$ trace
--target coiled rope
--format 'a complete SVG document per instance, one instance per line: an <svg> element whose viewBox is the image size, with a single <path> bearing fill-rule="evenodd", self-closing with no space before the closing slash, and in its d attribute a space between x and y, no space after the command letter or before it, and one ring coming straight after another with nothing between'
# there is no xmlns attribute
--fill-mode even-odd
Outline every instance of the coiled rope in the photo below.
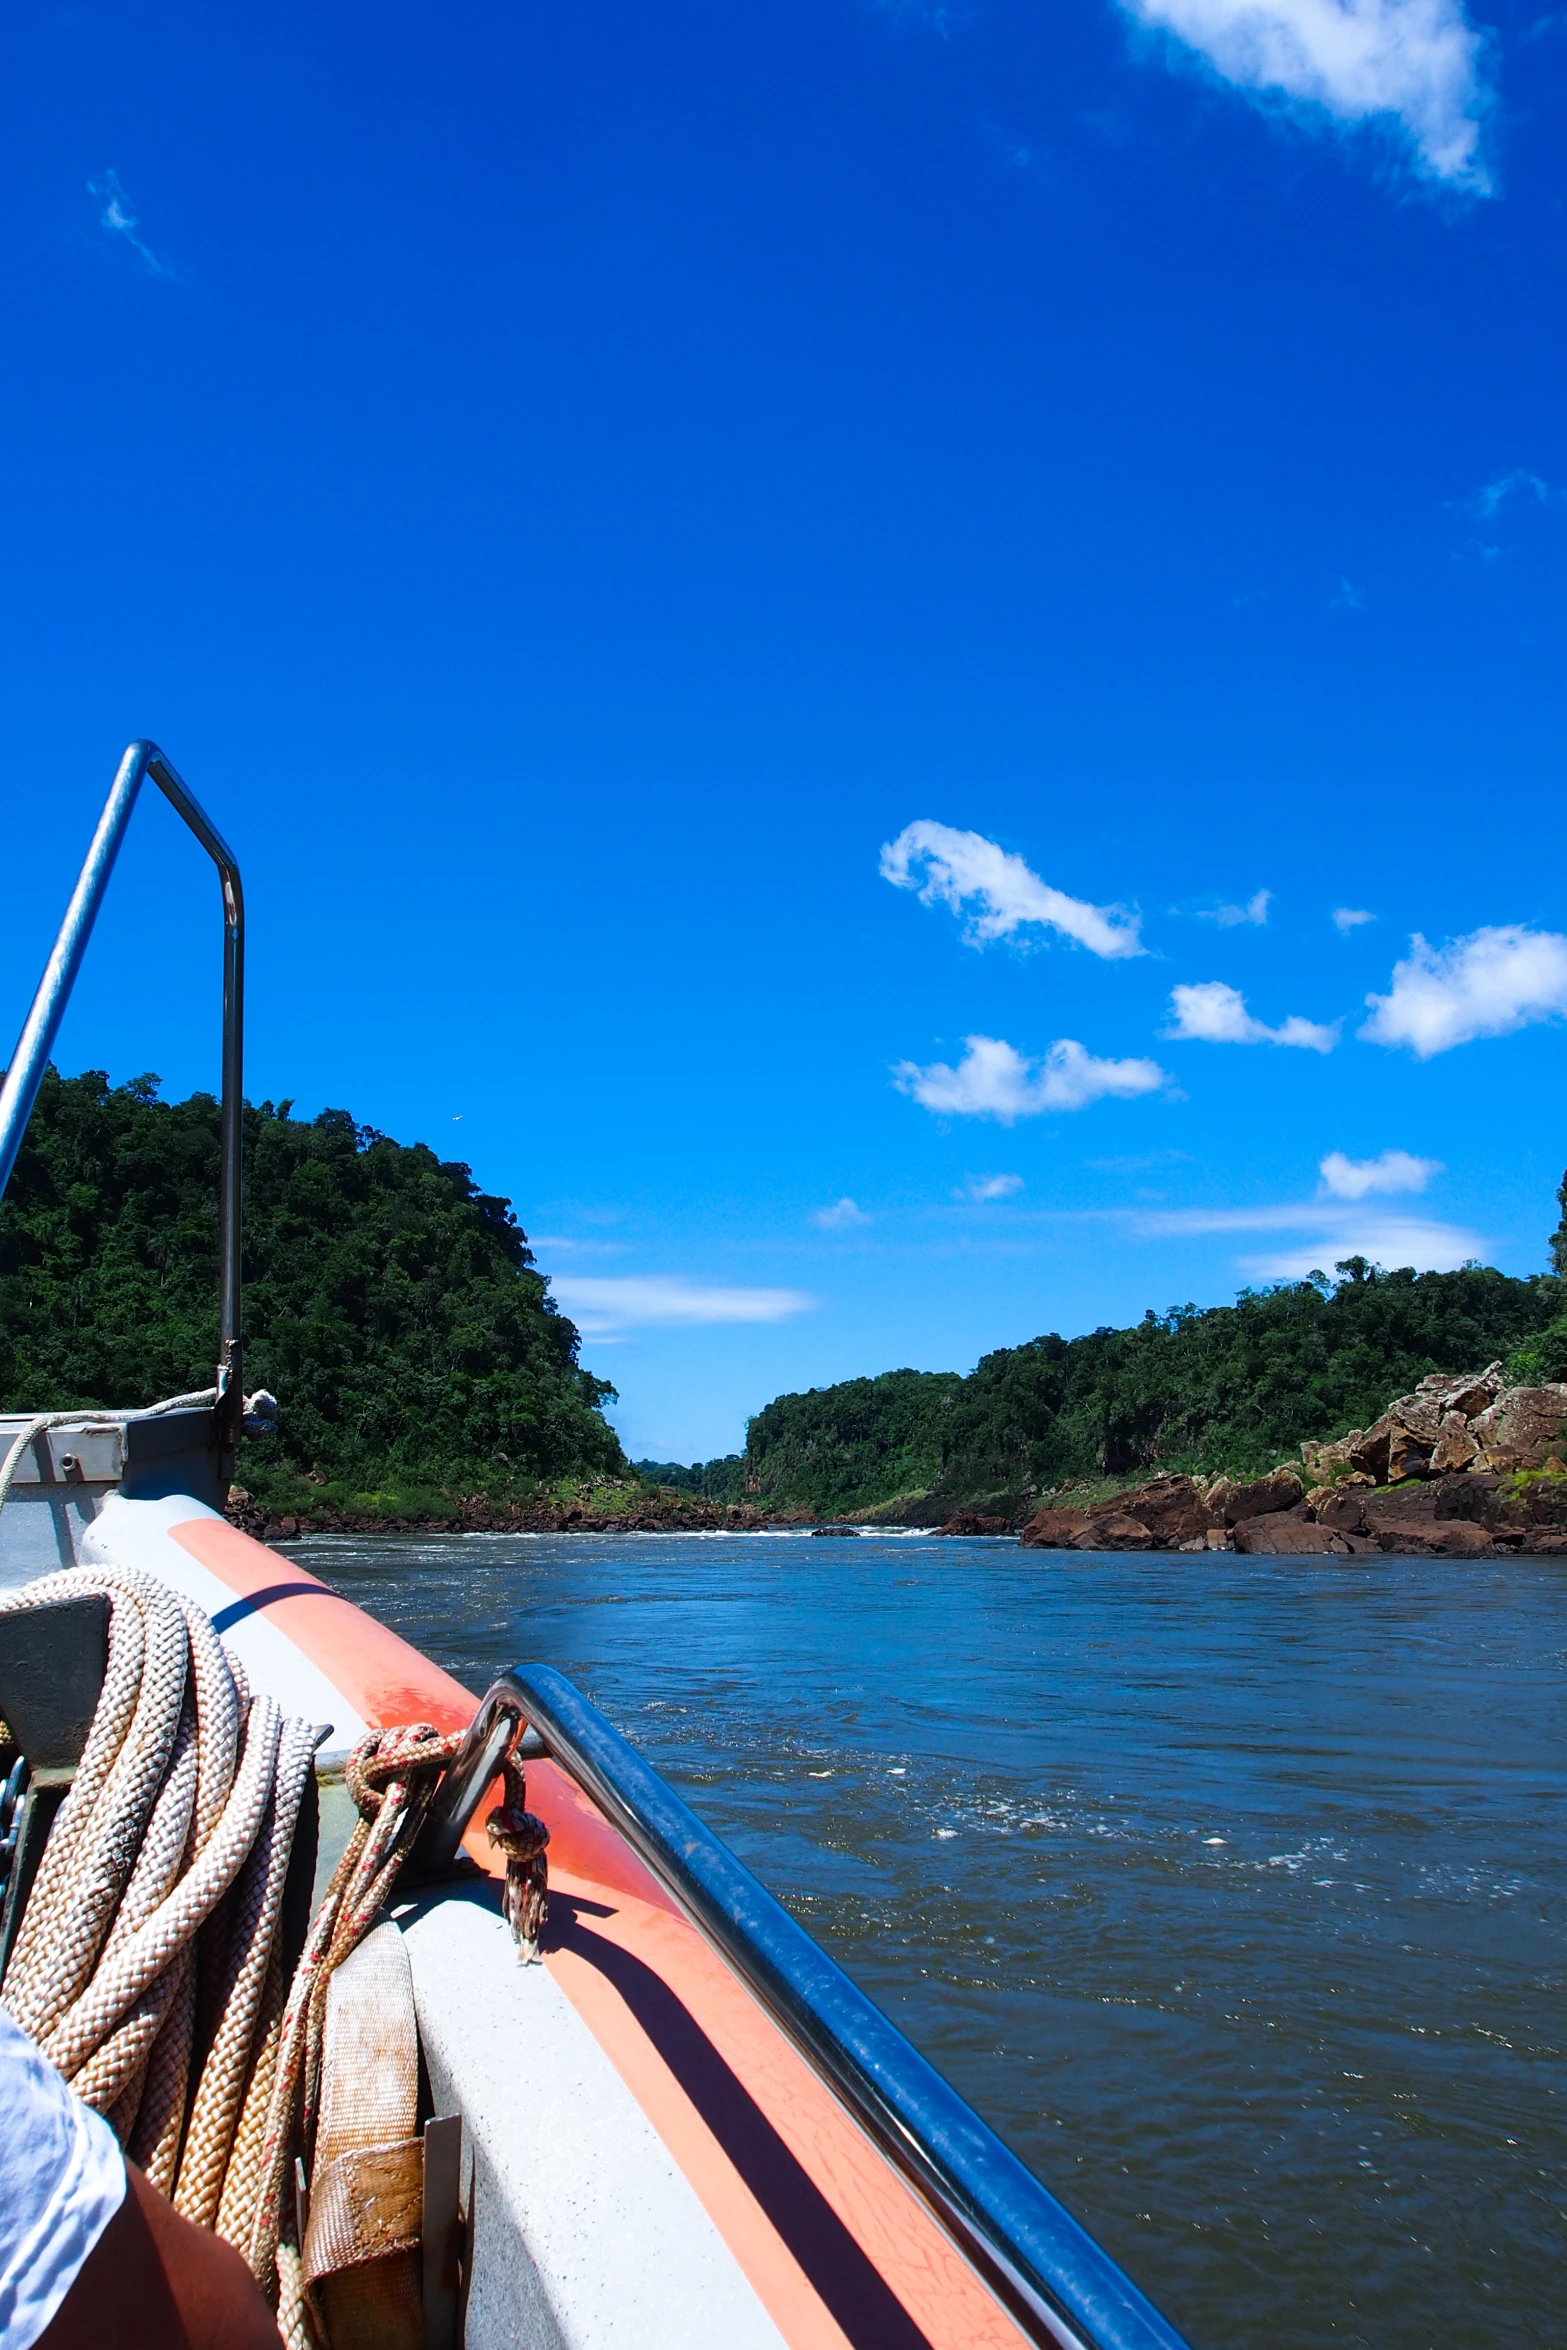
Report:
<svg viewBox="0 0 1567 2350"><path fill-rule="evenodd" d="M201 1609L146 1573L113 1566L63 1570L0 1597L0 1614L100 1593L110 1601L107 1675L73 1784L53 1823L0 1989L8 2008L88 2104L107 2117L129 2154L187 2217L220 2233L244 2255L276 2310L289 2350L310 2350L321 2334L303 2299L295 2166L309 2164L319 2103L322 2029L329 1976L366 1935L391 1892L457 1740L422 1724L375 1733L354 1751L346 1775L360 1818L318 1910L290 1984L283 1982L280 1909L299 1813L320 1731L255 1695Z"/></svg>

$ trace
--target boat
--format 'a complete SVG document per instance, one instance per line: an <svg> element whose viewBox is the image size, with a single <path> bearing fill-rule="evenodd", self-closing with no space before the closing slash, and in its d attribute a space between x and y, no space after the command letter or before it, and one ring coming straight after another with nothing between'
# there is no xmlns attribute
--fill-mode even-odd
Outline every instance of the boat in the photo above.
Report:
<svg viewBox="0 0 1567 2350"><path fill-rule="evenodd" d="M273 1400L244 1394L240 1248L244 906L235 856L160 749L143 741L127 749L0 1093L0 1188L3 1192L130 815L147 780L161 791L217 865L224 907L220 1345L213 1388L149 1408L0 1415L0 1715L9 1728L0 1996L9 1996L55 1827L100 1732L116 1607L182 1610L193 1674L221 1650L244 1722L236 1791L262 1719L307 1726L267 1945L284 1994L329 1949L316 1925L393 1801L365 1790L401 1768L395 1878L352 1942L325 1994L327 2054L371 2101L383 2088L393 2103L334 2169L298 2121L276 2259L304 2264L287 2340L563 2350L846 2350L1182 2350L1178 2333L1118 2266L576 1687L547 1663L498 1659L489 1687L469 1690L307 1570L230 1525L223 1512L241 1427L268 1425ZM396 2270L402 2302L371 2327L331 2290ZM343 2241L323 2269L309 2252L329 2204ZM193 2120L175 2118L172 2158L188 2165ZM408 2046L396 2049L401 1984L411 1997ZM295 2011L273 1999L274 2040Z"/></svg>

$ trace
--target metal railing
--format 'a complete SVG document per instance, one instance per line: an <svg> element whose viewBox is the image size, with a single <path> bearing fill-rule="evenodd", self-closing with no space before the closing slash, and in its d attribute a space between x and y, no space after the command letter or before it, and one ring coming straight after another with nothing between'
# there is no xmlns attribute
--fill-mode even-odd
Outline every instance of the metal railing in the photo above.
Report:
<svg viewBox="0 0 1567 2350"><path fill-rule="evenodd" d="M222 889L224 924L220 1209L220 1343L216 1377L216 1437L221 1452L233 1451L244 1410L241 1318L242 1078L244 919L240 872L231 851L160 749L150 742L135 742L125 751L64 919L0 1089L0 1197L4 1193L132 811L145 778L149 776L217 864Z"/></svg>
<svg viewBox="0 0 1567 2350"><path fill-rule="evenodd" d="M507 1752L547 1754L579 1784L931 2211L948 2236L1031 2339L1054 2350L1185 2350L1180 2336L1108 2256L903 2036L568 1679L546 1664L520 1665L493 1683L442 1782L412 1864L433 1874L451 1863L467 1821Z"/></svg>

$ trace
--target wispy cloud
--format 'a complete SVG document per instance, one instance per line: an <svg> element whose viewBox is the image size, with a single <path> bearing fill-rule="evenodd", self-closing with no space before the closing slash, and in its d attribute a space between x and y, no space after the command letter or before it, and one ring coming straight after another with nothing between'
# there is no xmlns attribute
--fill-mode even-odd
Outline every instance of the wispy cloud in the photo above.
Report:
<svg viewBox="0 0 1567 2350"><path fill-rule="evenodd" d="M1354 1161L1341 1152L1330 1152L1320 1163L1321 1188L1326 1196L1355 1202L1373 1193L1391 1194L1423 1191L1432 1176L1442 1171L1442 1162L1421 1158L1401 1150L1387 1150L1372 1160Z"/></svg>
<svg viewBox="0 0 1567 2350"><path fill-rule="evenodd" d="M1164 1033L1173 1040L1241 1044L1267 1044L1308 1049L1324 1054L1332 1051L1338 1040L1337 1026L1324 1026L1293 1015L1272 1029L1249 1013L1242 993L1225 983L1215 981L1175 986L1170 1001L1172 1024Z"/></svg>
<svg viewBox="0 0 1567 2350"><path fill-rule="evenodd" d="M1224 79L1263 104L1293 103L1344 127L1379 122L1401 138L1421 175L1472 194L1488 194L1491 182L1480 155L1482 122L1491 98L1483 68L1484 39L1468 22L1459 0L1122 0L1135 21L1186 44Z"/></svg>
<svg viewBox="0 0 1567 2350"><path fill-rule="evenodd" d="M1075 1111L1105 1096L1131 1098L1152 1092L1169 1083L1165 1073L1149 1059L1096 1059L1076 1040L1058 1040L1039 1058L1025 1056L1004 1040L974 1034L965 1038L966 1052L959 1065L899 1063L893 1071L896 1085L927 1109L942 1114L993 1118L1004 1124L1050 1111Z"/></svg>
<svg viewBox="0 0 1567 2350"><path fill-rule="evenodd" d="M977 1204L988 1203L1013 1196L1024 1188L1024 1178L1014 1173L998 1173L987 1175L969 1176L955 1196Z"/></svg>
<svg viewBox="0 0 1567 2350"><path fill-rule="evenodd" d="M810 1221L819 1228L828 1232L843 1231L868 1224L872 1220L850 1196L844 1196L834 1203L813 1212Z"/></svg>
<svg viewBox="0 0 1567 2350"><path fill-rule="evenodd" d="M1366 997L1373 1016L1357 1032L1366 1041L1408 1048L1423 1059L1483 1037L1496 1037L1567 1013L1567 937L1518 925L1484 927L1437 950L1415 933L1408 957L1395 965L1389 994Z"/></svg>
<svg viewBox="0 0 1567 2350"><path fill-rule="evenodd" d="M1346 935L1356 928L1373 922L1378 918L1369 910L1346 907L1338 907L1331 910L1330 919L1342 935Z"/></svg>
<svg viewBox="0 0 1567 2350"><path fill-rule="evenodd" d="M642 1327L686 1327L725 1324L775 1323L812 1309L817 1300L794 1289L720 1286L678 1276L602 1277L554 1276L551 1286L557 1300L589 1336Z"/></svg>
<svg viewBox="0 0 1567 2350"><path fill-rule="evenodd" d="M1451 1271L1488 1255L1488 1242L1466 1229L1423 1218L1364 1215L1358 1220L1323 1232L1315 1239L1242 1255L1236 1261L1241 1270L1262 1280L1298 1280L1356 1255L1390 1269L1410 1267L1418 1271Z"/></svg>
<svg viewBox="0 0 1567 2350"><path fill-rule="evenodd" d="M1058 932L1108 960L1143 954L1137 915L1117 906L1099 906L1072 897L1041 880L1023 859L978 833L962 831L928 820L918 820L881 848L881 876L898 888L915 890L925 905L945 904L960 916L972 905L964 934L971 944L982 945L1032 926Z"/></svg>
<svg viewBox="0 0 1567 2350"><path fill-rule="evenodd" d="M1198 918L1212 921L1225 928L1247 925L1266 926L1272 893L1266 889L1260 889L1244 904L1223 904L1216 908L1201 911Z"/></svg>
<svg viewBox="0 0 1567 2350"><path fill-rule="evenodd" d="M1303 1235L1297 1242L1281 1238L1274 1246L1236 1257L1237 1268L1259 1280L1300 1279L1357 1254L1391 1269L1411 1265L1417 1270L1451 1270L1488 1253L1489 1242L1472 1231L1439 1221L1320 1198L1312 1201L1232 1209L1187 1209L1135 1215L1132 1227L1146 1238L1277 1233Z"/></svg>
<svg viewBox="0 0 1567 2350"><path fill-rule="evenodd" d="M88 192L103 203L98 222L104 231L128 246L152 274L166 278L174 275L171 266L156 254L136 233L141 224L115 172L110 168L100 177L87 183Z"/></svg>
<svg viewBox="0 0 1567 2350"><path fill-rule="evenodd" d="M1551 495L1549 483L1526 469L1516 468L1485 485L1475 495L1471 503L1473 512L1482 521L1494 520L1511 499L1521 500L1527 504L1543 505L1549 502Z"/></svg>

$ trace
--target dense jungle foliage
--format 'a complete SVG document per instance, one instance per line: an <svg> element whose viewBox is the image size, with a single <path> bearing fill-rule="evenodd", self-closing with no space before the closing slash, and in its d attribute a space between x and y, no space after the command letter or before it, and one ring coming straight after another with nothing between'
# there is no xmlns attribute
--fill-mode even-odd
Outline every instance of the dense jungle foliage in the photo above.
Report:
<svg viewBox="0 0 1567 2350"><path fill-rule="evenodd" d="M262 1487L279 1468L307 1474L349 1499L387 1489L525 1491L535 1480L625 1472L626 1464L601 1408L614 1390L578 1366L576 1327L556 1311L507 1201L480 1193L467 1167L358 1125L341 1109L296 1122L286 1101L245 1109L245 1272L246 1388L268 1387L282 1400L280 1437L246 1446L239 1476ZM0 1409L139 1404L209 1384L216 1355L218 1104L209 1094L164 1104L152 1076L112 1088L101 1072L66 1079L47 1073L0 1215Z"/></svg>
<svg viewBox="0 0 1567 2350"><path fill-rule="evenodd" d="M1338 1266L1339 1281L1309 1281L1243 1294L1232 1308L1178 1307L1126 1329L1101 1329L1070 1341L1051 1335L983 1357L970 1376L902 1370L774 1400L749 1423L747 1452L685 1472L710 1497L839 1514L923 1490L969 1500L1152 1471L1255 1472L1296 1454L1302 1438L1335 1436L1374 1419L1390 1399L1431 1371L1472 1369L1501 1357L1519 1378L1567 1377L1567 1283L1548 1275L1522 1281L1481 1266L1448 1273L1386 1272L1355 1257Z"/></svg>
<svg viewBox="0 0 1567 2350"><path fill-rule="evenodd" d="M971 1374L902 1370L774 1400L750 1422L746 1452L695 1465L637 1462L642 1477L706 1499L836 1515L923 1491L968 1500L1169 1469L1254 1471L1372 1417L1429 1371L1472 1369L1500 1356L1515 1379L1567 1379L1567 1178L1547 1275L1520 1281L1483 1267L1419 1275L1346 1259L1337 1275L1243 1294L1232 1308L1181 1308L1068 1341L1052 1334L984 1357ZM247 1387L268 1386L282 1399L280 1438L247 1446L238 1474L250 1489L357 1508L436 1508L463 1493L508 1500L540 1487L629 1473L601 1407L614 1391L578 1365L576 1328L555 1310L507 1201L480 1193L467 1167L393 1141L334 1109L296 1122L287 1102L246 1108L245 1293ZM216 1349L218 1108L207 1094L167 1105L150 1077L112 1088L100 1072L65 1080L48 1073L0 1214L0 1409L139 1403L208 1383Z"/></svg>

